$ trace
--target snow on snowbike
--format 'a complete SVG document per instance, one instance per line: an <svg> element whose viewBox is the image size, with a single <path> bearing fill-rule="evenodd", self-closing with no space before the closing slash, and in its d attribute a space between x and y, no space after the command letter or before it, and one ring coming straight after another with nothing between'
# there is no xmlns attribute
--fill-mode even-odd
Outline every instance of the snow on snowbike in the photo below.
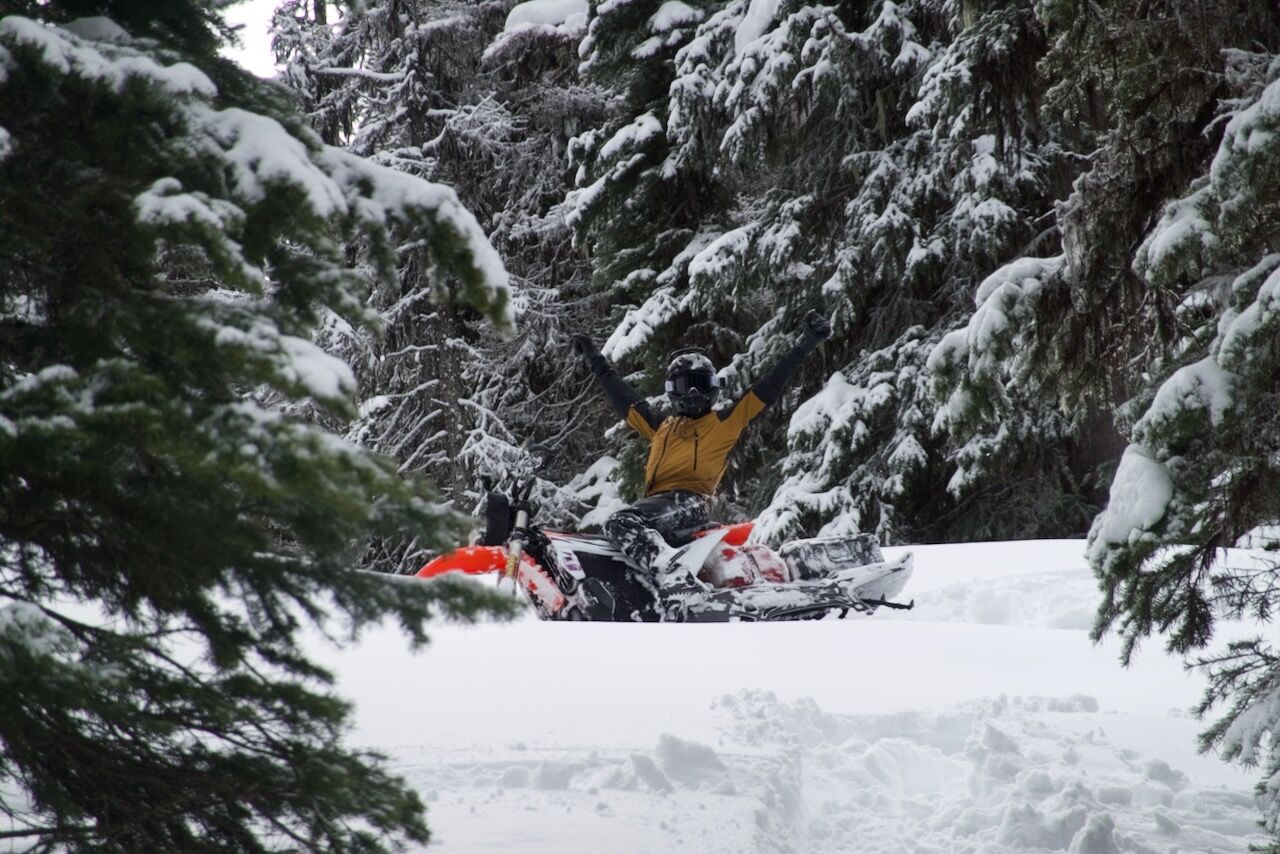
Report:
<svg viewBox="0 0 1280 854"><path fill-rule="evenodd" d="M500 573L499 580L512 577L543 619L555 620L724 622L822 618L829 612L869 614L881 607L908 609L914 604L889 601L900 593L912 574L912 554L885 561L874 536L864 534L794 540L775 552L764 545L746 542L754 523L717 524L668 536L670 544L681 549L672 567L682 582L661 589L603 536L550 530L531 523L530 497L532 478L523 488L516 486L510 495L490 490L485 503L486 529L478 545L461 548L432 560L416 574L425 579L455 571L473 574Z"/></svg>

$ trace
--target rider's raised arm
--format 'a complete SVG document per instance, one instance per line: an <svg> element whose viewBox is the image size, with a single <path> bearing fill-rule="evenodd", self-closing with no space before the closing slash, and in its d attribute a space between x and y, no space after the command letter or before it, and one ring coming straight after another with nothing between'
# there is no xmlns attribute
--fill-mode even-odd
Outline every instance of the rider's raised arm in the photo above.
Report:
<svg viewBox="0 0 1280 854"><path fill-rule="evenodd" d="M647 438L651 438L656 431L659 424L647 402L631 385L621 378L603 355L599 353L591 339L585 335L574 335L573 340L574 350L586 359L609 404L628 425Z"/></svg>
<svg viewBox="0 0 1280 854"><path fill-rule="evenodd" d="M832 335L829 322L815 311L811 311L804 317L804 330L799 342L779 358L763 376L753 384L746 394L730 409L721 414L721 421L735 420L742 429L766 408L777 401L805 359L824 341Z"/></svg>

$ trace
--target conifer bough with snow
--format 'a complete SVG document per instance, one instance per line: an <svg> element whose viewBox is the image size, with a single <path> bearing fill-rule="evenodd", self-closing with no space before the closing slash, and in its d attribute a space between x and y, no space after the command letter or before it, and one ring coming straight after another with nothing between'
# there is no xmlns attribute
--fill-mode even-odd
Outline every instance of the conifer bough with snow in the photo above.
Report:
<svg viewBox="0 0 1280 854"><path fill-rule="evenodd" d="M330 691L326 670L299 650L299 640L314 624L342 639L372 621L391 616L420 644L426 618L510 613L511 603L468 584L400 585L352 570L370 533L404 534L438 545L458 535L460 523L426 483L312 423L353 416L354 374L309 340L319 322L376 330L376 318L365 308L369 290L395 278L402 245L498 327L512 321L505 271L484 234L451 190L377 165L322 143L290 110L283 95L215 55L226 34L214 3L24 3L0 21L0 640L0 839L23 850L377 850L427 838L421 800L378 759L341 744L350 708ZM79 16L109 5L116 19Z"/></svg>

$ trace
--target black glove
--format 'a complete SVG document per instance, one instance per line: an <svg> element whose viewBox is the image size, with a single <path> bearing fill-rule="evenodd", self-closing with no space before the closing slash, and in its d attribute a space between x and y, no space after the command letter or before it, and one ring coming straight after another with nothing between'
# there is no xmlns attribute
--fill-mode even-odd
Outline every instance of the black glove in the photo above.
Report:
<svg viewBox="0 0 1280 854"><path fill-rule="evenodd" d="M832 334L832 328L829 321L815 310L809 310L803 319L804 336L815 345L830 338Z"/></svg>
<svg viewBox="0 0 1280 854"><path fill-rule="evenodd" d="M577 333L570 336L571 346L574 353L584 359L589 360L600 353L590 336L584 333Z"/></svg>

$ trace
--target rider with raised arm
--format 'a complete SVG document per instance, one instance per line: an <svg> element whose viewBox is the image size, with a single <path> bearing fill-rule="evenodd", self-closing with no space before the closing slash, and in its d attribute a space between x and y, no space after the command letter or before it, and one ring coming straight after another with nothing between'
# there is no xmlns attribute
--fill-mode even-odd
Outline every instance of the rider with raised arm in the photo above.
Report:
<svg viewBox="0 0 1280 854"><path fill-rule="evenodd" d="M804 317L802 339L728 408L712 409L720 394L720 382L713 364L704 352L691 347L675 352L667 369L665 389L675 415L660 419L640 394L620 377L586 334L572 335L574 351L587 360L612 407L627 424L651 442L645 473L645 497L611 516L604 525L604 534L632 561L652 574L661 587L680 580L666 574L679 550L668 545L663 535L709 523L710 501L726 470L728 456L751 421L777 400L805 358L832 334L829 322L813 310Z"/></svg>

